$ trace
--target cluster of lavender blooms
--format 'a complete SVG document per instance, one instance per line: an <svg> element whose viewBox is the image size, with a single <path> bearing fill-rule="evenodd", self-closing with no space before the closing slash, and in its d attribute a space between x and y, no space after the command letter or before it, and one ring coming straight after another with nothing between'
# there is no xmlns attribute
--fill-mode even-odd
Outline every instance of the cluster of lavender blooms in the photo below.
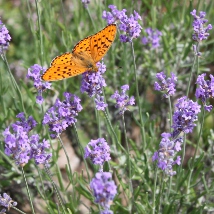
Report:
<svg viewBox="0 0 214 214"><path fill-rule="evenodd" d="M122 86L121 87L121 94L116 90L114 94L110 97L113 99L115 99L116 103L115 107L119 109L119 112L121 115L124 114L125 111L128 110L127 106L131 106L135 104L135 99L132 95L129 99L129 97L126 93L128 89L129 91L129 85L124 85Z"/></svg>
<svg viewBox="0 0 214 214"><path fill-rule="evenodd" d="M159 150L154 153L152 160L155 161L157 160L157 164L158 168L162 169L166 174L172 176L176 174L176 173L172 168L174 164L180 165L180 161L181 159L179 155L175 161L173 160L177 154L177 152L181 150L181 146L183 139L177 137L181 132L188 133L192 132L194 127L197 125L195 123L199 117L197 116L200 111L200 107L201 107L198 103L188 99L186 96L184 96L177 100L177 104L175 106L175 110L173 116L172 126L173 130L171 133L162 133L162 139L159 146ZM175 92L175 82L177 81L177 77L171 72L171 78L166 76L163 72L159 72L156 76L160 83L155 82L154 86L155 90L165 91L164 97L172 96Z"/></svg>
<svg viewBox="0 0 214 214"><path fill-rule="evenodd" d="M10 37L9 32L6 27L2 22L0 19L0 54L3 54L3 51L8 49L9 45L9 41L11 40L11 35Z"/></svg>
<svg viewBox="0 0 214 214"><path fill-rule="evenodd" d="M126 33L121 35L120 36L120 41L123 42L131 42L132 40L133 39L139 37L141 32L142 27L141 26L138 22L138 20L142 20L142 19L139 14L135 11L134 12L134 16L132 13L129 18L126 14L126 9L124 9L121 11L117 10L117 7L114 5L109 5L108 7L111 11L112 12L103 11L103 15L102 18L107 21L108 24L111 24L117 21L119 21L119 29L124 32Z"/></svg>
<svg viewBox="0 0 214 214"><path fill-rule="evenodd" d="M30 136L29 132L37 125L36 121L34 120L32 116L30 116L27 120L25 117L24 113L20 113L16 116L22 121L18 121L6 128L3 134L5 142L5 154L9 156L12 155L17 165L23 166L27 164L30 159L34 159L36 164L44 164L48 166L48 163L52 155L46 152L46 149L49 149L50 145L47 141L43 139L43 141L39 143L39 136L40 135L36 134Z"/></svg>
<svg viewBox="0 0 214 214"><path fill-rule="evenodd" d="M158 80L159 81L154 83L154 88L155 90L164 92L164 97L167 98L170 96L174 95L175 91L176 91L175 86L176 81L177 83L177 78L175 74L173 73L171 73L171 77L166 78L168 77L163 73L165 72L161 72L156 74L156 77Z"/></svg>
<svg viewBox="0 0 214 214"><path fill-rule="evenodd" d="M198 103L188 99L185 95L184 97L182 97L177 100L177 104L175 106L175 110L173 116L173 121L172 128L174 129L172 133L172 137L174 138L178 136L181 132L187 133L191 133L196 125L195 123L198 119L198 114L201 110L200 111L201 106Z"/></svg>
<svg viewBox="0 0 214 214"><path fill-rule="evenodd" d="M206 13L202 11L200 11L199 15L200 16L196 15L196 11L195 9L190 13L194 18L193 22L192 24L194 32L192 36L192 39L198 42L203 41L201 40L205 40L207 39L209 35L208 31L212 29L212 25L210 24L208 24L206 28L205 26L203 25L209 21L206 18L205 20Z"/></svg>
<svg viewBox="0 0 214 214"><path fill-rule="evenodd" d="M92 180L90 184L90 188L92 189L95 199L94 201L100 205L105 209L101 211L100 214L112 214L114 213L110 210L110 203L114 198L117 193L117 187L112 179L112 174L109 172L98 172Z"/></svg>
<svg viewBox="0 0 214 214"><path fill-rule="evenodd" d="M87 72L83 73L82 78L81 87L80 91L83 93L85 92L87 93L89 97L91 97L95 96L96 109L104 111L105 109L108 105L105 103L104 98L105 97L101 96L102 92L102 87L106 87L107 86L105 80L102 75L105 73L106 69L106 67L104 63L102 62L103 63L98 62L97 64L98 70L97 72Z"/></svg>
<svg viewBox="0 0 214 214"><path fill-rule="evenodd" d="M180 165L181 164L180 159L181 161L181 157L179 156L177 156L177 158L174 162L174 159L173 159L177 152L181 150L181 144L183 143L183 139L182 138L178 138L174 140L173 139L169 139L171 138L171 134L169 133L161 133L162 139L159 145L159 150L155 152L152 158L152 162L153 161L157 160L157 164L158 168L162 169L166 174L172 176L176 174L176 171L173 171L173 165L178 164L176 165Z"/></svg>
<svg viewBox="0 0 214 214"><path fill-rule="evenodd" d="M81 101L79 97L70 93L66 92L64 92L64 94L65 100L61 102L58 98L55 103L52 107L48 109L44 116L43 123L44 125L48 123L49 129L51 133L51 137L54 138L56 137L69 126L75 123L76 123L78 114L82 109L80 102Z"/></svg>
<svg viewBox="0 0 214 214"><path fill-rule="evenodd" d="M8 194L4 193L3 194L3 198L0 193L0 206L4 207L0 212L1 213L3 214L6 213L6 209L4 209L7 208L8 210L12 207L13 207L17 206L17 202L13 201L12 199Z"/></svg>
<svg viewBox="0 0 214 214"><path fill-rule="evenodd" d="M38 91L38 95L36 97L36 102L41 105L42 104L44 100L42 96L42 92L46 89L50 89L51 87L51 83L42 81L41 79L41 75L45 72L45 69L39 65L37 64L35 64L29 68L28 71L27 77L28 79L32 79L34 82L34 86Z"/></svg>
<svg viewBox="0 0 214 214"><path fill-rule="evenodd" d="M110 203L114 198L117 192L117 188L114 181L112 179L112 174L109 172L103 172L103 165L105 161L109 161L111 159L110 156L110 148L109 146L104 138L100 138L96 140L91 140L85 148L85 153L84 158L85 158L89 157L93 163L93 164L97 165L101 165L98 173L96 173L90 184L90 187L93 192L93 195L95 199L94 202L100 205L104 210L100 211L100 214L113 214L113 213L110 209Z"/></svg>
<svg viewBox="0 0 214 214"><path fill-rule="evenodd" d="M85 153L84 158L88 158L89 157L91 159L92 163L96 165L100 165L100 171L102 171L103 165L105 161L109 161L111 159L110 156L110 148L105 139L104 138L100 138L96 140L91 140L88 144L85 149Z"/></svg>
<svg viewBox="0 0 214 214"><path fill-rule="evenodd" d="M160 45L160 41L162 34L159 30L150 28L146 28L148 29L145 29L145 33L148 34L141 39L143 40L141 40L144 45L151 44L151 48L154 49L158 48Z"/></svg>
<svg viewBox="0 0 214 214"><path fill-rule="evenodd" d="M214 98L214 77L211 73L210 76L210 80L206 80L203 78L207 75L205 73L200 75L199 75L197 79L196 83L199 87L196 89L196 93L195 94L196 98L201 100L203 104L206 111L210 112L212 109L213 108L212 105L206 105L207 99L212 98Z"/></svg>

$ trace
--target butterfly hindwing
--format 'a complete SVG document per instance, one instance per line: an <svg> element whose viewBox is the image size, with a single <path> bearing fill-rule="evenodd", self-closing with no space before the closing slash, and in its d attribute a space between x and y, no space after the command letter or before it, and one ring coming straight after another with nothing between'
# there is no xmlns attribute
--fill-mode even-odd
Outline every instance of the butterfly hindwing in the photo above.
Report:
<svg viewBox="0 0 214 214"><path fill-rule="evenodd" d="M85 72L87 70L83 67L74 65L58 64L54 65L51 66L51 67L47 69L45 73L43 74L42 79L46 81L54 81L61 80L66 78L70 78L71 77L76 76Z"/></svg>
<svg viewBox="0 0 214 214"><path fill-rule="evenodd" d="M66 64L70 62L71 61L72 53L68 52L67 52L63 54L54 58L51 63L51 66L57 64Z"/></svg>

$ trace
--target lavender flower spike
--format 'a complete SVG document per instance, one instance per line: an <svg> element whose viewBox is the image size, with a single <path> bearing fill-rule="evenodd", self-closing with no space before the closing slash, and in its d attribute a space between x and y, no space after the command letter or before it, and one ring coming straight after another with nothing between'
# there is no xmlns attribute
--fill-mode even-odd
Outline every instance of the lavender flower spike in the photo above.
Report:
<svg viewBox="0 0 214 214"><path fill-rule="evenodd" d="M90 157L90 158L93 163L93 164L100 165L102 170L102 167L105 161L109 161L111 159L110 156L110 148L105 139L104 138L100 138L96 140L91 140L85 148L85 153L84 158Z"/></svg>
<svg viewBox="0 0 214 214"><path fill-rule="evenodd" d="M108 213L107 210L109 210L110 206L110 203L114 198L117 193L117 188L114 181L112 179L112 174L109 172L98 172L92 180L90 184L90 188L92 189L95 200L94 199L95 203L96 203L102 206L105 210L100 212L101 213Z"/></svg>
<svg viewBox="0 0 214 214"><path fill-rule="evenodd" d="M201 100L204 106L205 110L207 110L209 113L212 110L213 106L211 105L206 105L207 99L212 98L214 98L214 76L210 74L210 80L206 80L203 78L207 75L205 73L200 75L199 75L197 79L196 83L199 87L196 89L196 93L195 94L196 98Z"/></svg>
<svg viewBox="0 0 214 214"><path fill-rule="evenodd" d="M166 78L166 74L165 76L164 72L161 72L156 74L156 78L158 79L158 82L155 82L154 85L154 89L158 91L163 91L165 93L164 96L165 98L169 98L167 97L174 95L175 91L176 91L175 86L175 82L177 82L177 78L174 73L171 73L171 79L170 77Z"/></svg>
<svg viewBox="0 0 214 214"><path fill-rule="evenodd" d="M194 127L196 126L195 122L197 121L198 117L199 116L197 116L200 111L200 107L201 107L198 103L188 99L186 96L179 98L176 105L175 106L175 111L173 115L173 123L172 128L174 129L172 135L174 137L178 136L181 132L188 133L192 132Z"/></svg>
<svg viewBox="0 0 214 214"><path fill-rule="evenodd" d="M182 138L178 138L174 140L172 138L170 141L171 135L170 133L162 133L162 139L159 146L159 150L155 152L152 158L152 162L153 161L157 160L157 164L158 168L162 169L166 174L172 176L176 174L176 171L173 171L172 167L176 164L179 165L181 164L180 160L181 160L180 156L177 157L175 161L174 160L176 153L181 150L181 144L183 143L183 139Z"/></svg>
<svg viewBox="0 0 214 214"><path fill-rule="evenodd" d="M83 94L85 92L89 95L87 96L93 97L94 95L101 94L102 92L102 87L105 87L106 85L105 79L102 76L102 74L104 74L106 70L106 67L104 63L102 63L98 62L97 64L98 68L98 72L86 72L82 74L82 76L81 89L80 89Z"/></svg>
<svg viewBox="0 0 214 214"><path fill-rule="evenodd" d="M18 203L12 200L12 199L8 194L4 193L3 194L3 198L0 194L0 206L1 206L5 207L9 209L11 207L15 207L17 204Z"/></svg>
<svg viewBox="0 0 214 214"><path fill-rule="evenodd" d="M154 49L158 48L160 45L160 38L162 35L162 33L156 29L148 28L146 29L145 30L145 31L147 35L148 36L144 36L141 41L142 41L142 42L144 45L151 44L151 48Z"/></svg>
<svg viewBox="0 0 214 214"><path fill-rule="evenodd" d="M0 54L2 54L4 50L7 50L9 46L9 42L11 39L11 35L10 37L9 32L6 27L2 22L0 19Z"/></svg>
<svg viewBox="0 0 214 214"><path fill-rule="evenodd" d="M209 35L208 31L212 29L212 25L210 24L208 24L206 28L204 25L209 21L205 19L206 13L202 11L200 11L199 15L200 16L196 15L196 11L195 9L190 13L194 18L194 20L192 25L193 27L194 32L192 36L192 39L198 42L203 41L201 40L205 40L207 39Z"/></svg>
<svg viewBox="0 0 214 214"><path fill-rule="evenodd" d="M82 109L82 107L80 103L81 100L75 95L73 95L67 92L64 93L65 100L62 103L58 98L54 104L55 105L48 109L44 116L43 123L44 124L48 124L50 132L52 133L50 137L54 138L69 126L75 123L76 123L78 114Z"/></svg>
<svg viewBox="0 0 214 214"><path fill-rule="evenodd" d="M128 110L127 106L131 106L135 104L135 99L132 95L129 99L129 97L126 93L127 90L129 90L129 85L125 85L121 86L121 88L122 91L120 95L118 91L114 91L116 92L110 97L113 99L115 99L116 103L115 107L119 109L120 109L120 114L124 114L125 111Z"/></svg>
<svg viewBox="0 0 214 214"><path fill-rule="evenodd" d="M126 14L126 9L124 9L121 11L117 10L116 6L112 5L107 6L111 9L111 12L109 12L103 11L103 15L102 18L106 20L108 24L111 24L115 22L115 21L119 21L119 29L125 33L125 34L120 35L120 41L123 42L131 42L132 40L133 39L139 37L141 32L142 27L141 26L138 22L138 20L141 20L141 17L135 10L133 15L132 13L129 18Z"/></svg>
<svg viewBox="0 0 214 214"><path fill-rule="evenodd" d="M41 76L45 71L46 69L37 64L36 64L32 66L28 69L27 79L32 79L34 82L34 87L37 89L38 93L37 97L36 98L36 102L41 105L42 104L44 100L42 96L42 92L46 89L50 89L51 87L51 83L47 82L43 82L41 78Z"/></svg>

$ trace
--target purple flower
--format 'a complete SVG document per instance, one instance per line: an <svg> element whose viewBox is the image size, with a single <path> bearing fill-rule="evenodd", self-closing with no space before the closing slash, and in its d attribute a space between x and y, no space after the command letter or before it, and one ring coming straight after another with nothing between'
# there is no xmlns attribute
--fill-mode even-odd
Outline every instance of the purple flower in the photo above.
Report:
<svg viewBox="0 0 214 214"><path fill-rule="evenodd" d="M29 68L28 71L27 77L28 79L32 79L34 82L34 87L38 90L38 94L36 98L36 102L41 105L44 100L42 96L42 92L47 89L50 89L51 87L51 83L47 82L43 82L41 78L41 76L45 71L46 69L37 64L35 64Z"/></svg>
<svg viewBox="0 0 214 214"><path fill-rule="evenodd" d="M31 149L30 158L32 158L34 159L36 164L39 165L39 164L43 164L47 166L48 166L49 161L52 156L52 154L45 152L47 151L45 150L50 148L50 145L47 140L43 139L42 143L39 143L39 135L32 135L30 139Z"/></svg>
<svg viewBox="0 0 214 214"><path fill-rule="evenodd" d="M162 139L159 146L159 150L155 152L152 158L152 161L156 161L157 159L157 164L158 168L162 169L166 174L172 176L176 174L176 173L172 168L175 164L179 165L181 164L180 160L181 160L179 155L175 161L173 160L175 157L177 152L181 150L181 144L183 143L183 139L181 138L173 139L169 139L171 138L171 134L169 133L162 133Z"/></svg>
<svg viewBox="0 0 214 214"><path fill-rule="evenodd" d="M95 101L96 105L96 109L98 110L105 111L105 108L109 105L105 103L104 98L103 96L97 95L96 96Z"/></svg>
<svg viewBox="0 0 214 214"><path fill-rule="evenodd" d="M160 45L160 41L162 34L159 30L155 29L153 30L152 28L148 28L144 30L146 31L144 32L148 35L146 37L145 35L142 39L142 42L144 45L149 44L151 44L151 48L154 49L158 48Z"/></svg>
<svg viewBox="0 0 214 214"><path fill-rule="evenodd" d="M30 131L35 127L36 127L37 123L32 116L28 116L30 117L27 119L25 117L24 112L20 112L22 113L19 113L16 117L20 119L22 121L16 121L15 124L19 126L23 127L23 129L25 132L29 132Z"/></svg>
<svg viewBox="0 0 214 214"><path fill-rule="evenodd" d="M9 46L9 42L11 39L11 35L10 37L9 32L5 26L0 19L0 54L2 54L4 50L7 50Z"/></svg>
<svg viewBox="0 0 214 214"><path fill-rule="evenodd" d="M116 6L112 5L109 5L109 7L107 7L111 9L111 12L109 12L103 11L103 15L102 18L106 20L108 24L111 24L115 22L115 21L119 21L119 29L124 32L126 33L122 35L120 35L120 38L121 42L130 42L133 41L131 40L140 36L141 30L142 28L138 22L138 20L142 20L139 14L135 11L134 12L134 16L132 13L129 18L126 14L126 10L124 9L121 11L117 10Z"/></svg>
<svg viewBox="0 0 214 214"><path fill-rule="evenodd" d="M181 132L188 133L192 132L194 127L197 125L193 122L197 121L198 117L199 116L197 116L200 111L200 107L201 107L198 103L188 99L186 96L179 98L176 105L175 106L175 111L173 115L173 123L172 128L174 129L172 135L174 137L178 136Z"/></svg>
<svg viewBox="0 0 214 214"><path fill-rule="evenodd" d="M87 6L90 2L90 0L81 0L83 5L85 6L83 7L87 7Z"/></svg>
<svg viewBox="0 0 214 214"><path fill-rule="evenodd" d="M0 206L6 207L6 208L10 209L11 207L15 207L17 204L18 203L12 200L12 199L8 194L4 193L3 194L3 198L0 194ZM3 212L2 210L1 212Z"/></svg>
<svg viewBox="0 0 214 214"><path fill-rule="evenodd" d="M197 79L196 83L199 87L196 89L196 93L195 94L196 98L201 100L204 106L205 110L209 111L209 113L212 109L213 108L212 105L206 105L206 103L207 99L212 98L214 98L214 76L210 74L210 80L206 80L203 78L207 75L205 73L200 75L199 75Z"/></svg>
<svg viewBox="0 0 214 214"><path fill-rule="evenodd" d="M156 78L158 79L158 82L155 82L154 85L154 89L158 91L163 91L165 93L164 96L165 98L169 98L167 97L174 95L175 91L176 91L175 86L175 82L177 82L177 78L174 73L171 73L171 78L169 77L167 78L165 74L163 73L165 72L161 72L156 74Z"/></svg>
<svg viewBox="0 0 214 214"><path fill-rule="evenodd" d="M106 67L104 63L102 63L98 62L97 64L98 68L98 72L86 72L82 74L82 76L81 89L80 89L83 94L85 92L89 95L87 96L93 97L94 95L101 94L102 92L102 87L105 87L106 85L104 78L103 79L102 74L104 74L106 70Z"/></svg>
<svg viewBox="0 0 214 214"><path fill-rule="evenodd" d="M52 132L51 137L54 138L69 126L72 124L76 123L78 114L82 109L82 107L80 103L81 100L75 95L73 95L67 92L64 93L65 100L62 103L58 98L56 101L54 105L50 108L48 110L44 115L43 124L48 124L50 132Z"/></svg>
<svg viewBox="0 0 214 214"><path fill-rule="evenodd" d="M124 114L125 111L128 110L127 106L131 106L135 104L135 99L132 95L129 99L129 97L126 93L127 90L129 90L129 86L128 85L124 85L122 86L121 87L121 93L120 95L118 91L114 91L116 92L111 96L111 98L116 100L116 103L115 107L119 109L120 109L120 114Z"/></svg>
<svg viewBox="0 0 214 214"><path fill-rule="evenodd" d="M198 51L198 47L195 45L193 45L193 50L195 55L200 56L202 55L202 53Z"/></svg>
<svg viewBox="0 0 214 214"><path fill-rule="evenodd" d="M203 41L201 40L205 40L207 39L209 35L208 31L212 29L212 25L210 24L208 24L206 28L205 26L203 25L209 21L205 19L206 13L202 11L200 11L199 16L196 15L196 11L195 9L190 13L194 18L194 20L192 25L193 27L194 32L192 36L192 39L198 42Z"/></svg>
<svg viewBox="0 0 214 214"><path fill-rule="evenodd" d="M31 115L28 119L25 118L23 113L18 113L17 118L21 119L21 121L17 121L13 124L11 124L8 128L7 127L3 133L4 138L5 142L5 154L9 156L12 155L17 165L19 165L23 166L27 164L30 159L35 159L36 164L42 163L45 164L47 163L51 156L45 152L45 148L49 148L48 143L44 140L43 139L43 143L38 144L39 140L39 136L37 134L33 135L30 136L29 133L36 125L37 124ZM43 161L37 159L40 157L34 155L36 154L39 155L41 158L41 156L45 156L47 158ZM37 146L37 154L35 150Z"/></svg>
<svg viewBox="0 0 214 214"><path fill-rule="evenodd" d="M84 158L85 158L89 157L93 163L94 164L98 165L103 166L103 165L105 161L109 161L111 159L110 156L110 148L105 139L103 138L99 138L96 140L91 140L85 148L85 153Z"/></svg>
<svg viewBox="0 0 214 214"><path fill-rule="evenodd" d="M100 211L100 214L114 214L113 211L112 211L108 209Z"/></svg>
<svg viewBox="0 0 214 214"><path fill-rule="evenodd" d="M114 181L112 179L112 174L109 172L98 172L92 180L90 184L90 187L93 192L94 198L95 198L94 202L100 205L106 210L108 210L110 207L110 203L114 198L117 193L117 188Z"/></svg>

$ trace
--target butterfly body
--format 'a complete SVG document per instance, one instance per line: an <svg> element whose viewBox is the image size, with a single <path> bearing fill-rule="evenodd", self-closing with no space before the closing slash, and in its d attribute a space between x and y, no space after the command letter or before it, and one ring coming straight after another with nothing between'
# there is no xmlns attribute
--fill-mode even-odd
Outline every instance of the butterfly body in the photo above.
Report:
<svg viewBox="0 0 214 214"><path fill-rule="evenodd" d="M117 29L115 23L107 26L102 30L97 33L82 40L74 47L71 53L67 52L59 56L55 57L52 61L50 66L45 72L42 76L42 79L46 81L55 81L64 79L72 77L83 73L87 71L96 72L98 71L96 64L98 62L102 59L109 49L115 38Z"/></svg>

